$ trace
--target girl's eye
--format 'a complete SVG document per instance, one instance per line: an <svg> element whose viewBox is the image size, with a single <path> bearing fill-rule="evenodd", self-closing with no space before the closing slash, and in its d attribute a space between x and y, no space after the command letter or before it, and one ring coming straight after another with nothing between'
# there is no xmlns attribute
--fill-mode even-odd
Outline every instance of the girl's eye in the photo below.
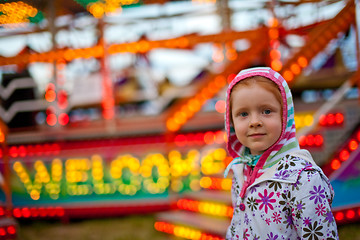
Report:
<svg viewBox="0 0 360 240"><path fill-rule="evenodd" d="M247 112L244 112L240 113L241 118L242 117L244 117L248 116L248 113Z"/></svg>
<svg viewBox="0 0 360 240"><path fill-rule="evenodd" d="M267 109L268 110L264 110L264 114L270 114L271 112L271 110Z"/></svg>

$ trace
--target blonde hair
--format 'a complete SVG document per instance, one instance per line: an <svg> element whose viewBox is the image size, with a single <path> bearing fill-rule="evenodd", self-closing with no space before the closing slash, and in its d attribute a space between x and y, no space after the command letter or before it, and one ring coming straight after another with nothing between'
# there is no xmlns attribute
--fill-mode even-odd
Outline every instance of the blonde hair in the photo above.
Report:
<svg viewBox="0 0 360 240"><path fill-rule="evenodd" d="M230 95L230 107L229 109L230 119L232 123L232 95L231 93L235 90L242 87L247 87L254 84L258 84L259 86L272 93L273 93L276 99L280 103L281 107L281 113L283 109L283 103L281 93L279 88L276 83L265 77L261 76L253 76L244 79L235 84L231 90Z"/></svg>

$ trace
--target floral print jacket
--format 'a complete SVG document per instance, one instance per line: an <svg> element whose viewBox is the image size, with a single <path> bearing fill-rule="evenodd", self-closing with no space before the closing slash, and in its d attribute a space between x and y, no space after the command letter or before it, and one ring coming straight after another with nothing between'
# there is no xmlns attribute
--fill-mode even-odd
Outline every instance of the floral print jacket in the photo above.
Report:
<svg viewBox="0 0 360 240"><path fill-rule="evenodd" d="M230 225L227 231L226 239L261 240L303 239L316 240L325 239L329 240L334 239L338 239L337 227L331 209L331 204L333 199L334 193L329 181L320 168L314 163L309 152L305 150L299 150L293 153L289 154L284 157L273 167L269 168L248 187L243 201L239 196L244 180L244 176L250 176L252 168L245 164L237 164L232 166L233 176L232 196L234 211L233 217Z"/></svg>

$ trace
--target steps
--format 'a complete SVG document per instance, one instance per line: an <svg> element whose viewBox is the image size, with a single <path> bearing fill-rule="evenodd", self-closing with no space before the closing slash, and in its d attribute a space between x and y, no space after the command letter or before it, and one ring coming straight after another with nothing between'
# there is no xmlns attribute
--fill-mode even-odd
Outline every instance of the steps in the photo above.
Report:
<svg viewBox="0 0 360 240"><path fill-rule="evenodd" d="M224 237L232 215L231 198L230 192L226 191L212 190L200 190L202 191L184 194L177 200L176 205L177 210L161 213L156 216L157 221L155 224L155 229L159 231L174 235L177 237L188 239L208 239L217 240L224 239Z"/></svg>

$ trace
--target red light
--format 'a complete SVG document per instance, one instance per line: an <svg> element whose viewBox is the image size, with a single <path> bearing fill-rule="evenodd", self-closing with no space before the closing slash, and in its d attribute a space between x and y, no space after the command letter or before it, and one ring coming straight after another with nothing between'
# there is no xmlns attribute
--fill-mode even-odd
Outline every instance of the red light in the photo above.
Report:
<svg viewBox="0 0 360 240"><path fill-rule="evenodd" d="M195 136L195 140L198 145L202 145L204 142L204 134L202 133L197 133Z"/></svg>
<svg viewBox="0 0 360 240"><path fill-rule="evenodd" d="M312 135L308 135L306 138L306 143L309 147L310 146L314 145L314 136Z"/></svg>
<svg viewBox="0 0 360 240"><path fill-rule="evenodd" d="M333 159L335 160L332 160L331 164L331 168L334 170L336 170L340 168L341 164L341 162L337 159Z"/></svg>
<svg viewBox="0 0 360 240"><path fill-rule="evenodd" d="M354 210L348 210L346 213L346 218L351 219L355 217L355 213Z"/></svg>
<svg viewBox="0 0 360 240"><path fill-rule="evenodd" d="M64 113L61 113L59 116L59 124L65 126L63 125L67 125L69 122L69 118L68 114Z"/></svg>
<svg viewBox="0 0 360 240"><path fill-rule="evenodd" d="M40 156L41 155L43 154L43 149L41 145L37 144L36 146L35 144L35 151L36 155Z"/></svg>
<svg viewBox="0 0 360 240"><path fill-rule="evenodd" d="M21 215L21 210L18 208L14 208L13 211L13 216L17 218L19 218L23 215Z"/></svg>
<svg viewBox="0 0 360 240"><path fill-rule="evenodd" d="M336 113L335 116L335 120L336 124L340 125L341 124L344 122L344 115L340 113Z"/></svg>
<svg viewBox="0 0 360 240"><path fill-rule="evenodd" d="M58 93L58 104L61 109L65 109L67 107L68 103L67 98L68 98L67 96L67 92L64 90L60 90Z"/></svg>
<svg viewBox="0 0 360 240"><path fill-rule="evenodd" d="M0 228L0 236L5 236L6 234L6 232L4 228Z"/></svg>
<svg viewBox="0 0 360 240"><path fill-rule="evenodd" d="M351 140L349 143L349 148L351 151L355 151L358 147L358 142L355 140Z"/></svg>
<svg viewBox="0 0 360 240"><path fill-rule="evenodd" d="M16 228L13 226L8 226L7 228L7 232L12 235L14 235L16 232Z"/></svg>
<svg viewBox="0 0 360 240"><path fill-rule="evenodd" d="M306 145L306 136L301 136L299 139L299 144L301 147L305 147Z"/></svg>
<svg viewBox="0 0 360 240"><path fill-rule="evenodd" d="M27 208L23 208L21 211L23 216L26 218L29 218L31 215L31 213L29 209Z"/></svg>
<svg viewBox="0 0 360 240"><path fill-rule="evenodd" d="M315 145L320 146L323 144L324 140L322 136L320 135L316 135L315 138Z"/></svg>
<svg viewBox="0 0 360 240"><path fill-rule="evenodd" d="M56 214L56 210L52 207L48 207L47 212L48 210L48 214L50 217L54 217Z"/></svg>
<svg viewBox="0 0 360 240"><path fill-rule="evenodd" d="M50 126L55 126L55 125L57 121L56 115L54 114L49 114L46 119L47 124Z"/></svg>
<svg viewBox="0 0 360 240"><path fill-rule="evenodd" d="M5 211L3 207L0 207L0 216L1 216L5 215Z"/></svg>
<svg viewBox="0 0 360 240"><path fill-rule="evenodd" d="M46 110L46 115L54 114L55 112L55 107L53 106L49 106Z"/></svg>
<svg viewBox="0 0 360 240"><path fill-rule="evenodd" d="M31 208L30 211L31 216L33 217L37 217L39 214L36 208Z"/></svg>
<svg viewBox="0 0 360 240"><path fill-rule="evenodd" d="M329 114L320 116L319 123L322 126L332 126L341 125L344 121L344 115L340 113L331 113Z"/></svg>
<svg viewBox="0 0 360 240"><path fill-rule="evenodd" d="M191 134L187 134L186 137L188 143L194 144L196 139L195 138L195 134L189 133Z"/></svg>
<svg viewBox="0 0 360 240"><path fill-rule="evenodd" d="M343 212L337 212L335 215L335 219L338 221L340 221L344 219L344 215Z"/></svg>
<svg viewBox="0 0 360 240"><path fill-rule="evenodd" d="M28 150L26 150L29 156L33 156L34 154L35 149L34 148L32 145L29 145L25 148Z"/></svg>
<svg viewBox="0 0 360 240"><path fill-rule="evenodd" d="M349 151L345 150L342 150L339 155L341 161L346 161L349 157L350 156Z"/></svg>
<svg viewBox="0 0 360 240"><path fill-rule="evenodd" d="M50 153L51 149L49 144L44 144L43 147L43 151L44 155L50 155Z"/></svg>
<svg viewBox="0 0 360 240"><path fill-rule="evenodd" d="M328 114L327 117L327 121L328 125L334 125L335 121L335 117L334 114Z"/></svg>
<svg viewBox="0 0 360 240"><path fill-rule="evenodd" d="M326 126L327 124L327 120L326 115L321 115L319 119L319 124L322 126Z"/></svg>
<svg viewBox="0 0 360 240"><path fill-rule="evenodd" d="M10 147L9 151L9 155L14 158L16 158L18 155L17 147L13 146L11 147Z"/></svg>
<svg viewBox="0 0 360 240"><path fill-rule="evenodd" d="M175 144L178 146L185 146L186 144L186 140L187 140L185 135L181 134L179 136L178 134L175 138Z"/></svg>
<svg viewBox="0 0 360 240"><path fill-rule="evenodd" d="M27 154L26 149L22 144L20 147L19 145L18 152L20 157L25 157Z"/></svg>
<svg viewBox="0 0 360 240"><path fill-rule="evenodd" d="M42 207L41 207L37 210L39 211L39 215L40 217L44 217L47 216L47 211Z"/></svg>

